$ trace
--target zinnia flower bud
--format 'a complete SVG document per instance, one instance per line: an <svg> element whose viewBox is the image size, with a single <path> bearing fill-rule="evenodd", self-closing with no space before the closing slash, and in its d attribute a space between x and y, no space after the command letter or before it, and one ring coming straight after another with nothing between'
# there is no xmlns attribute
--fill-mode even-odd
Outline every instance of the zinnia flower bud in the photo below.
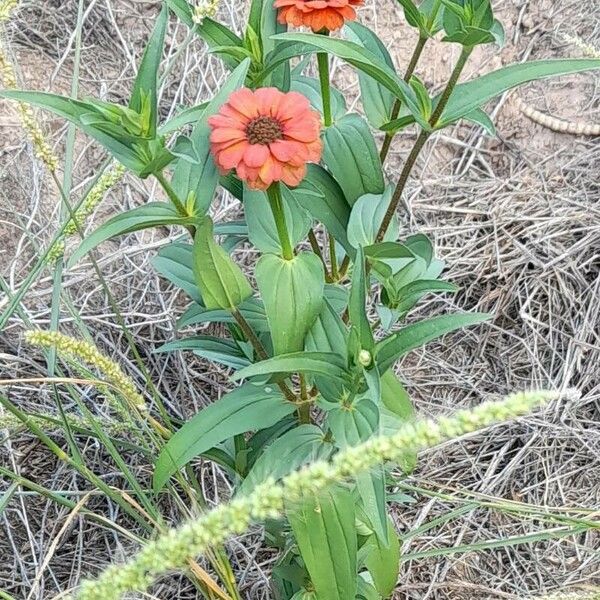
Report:
<svg viewBox="0 0 600 600"><path fill-rule="evenodd" d="M274 182L281 181L290 186L297 186L305 176L307 163L320 161L322 149L320 115L311 108L307 98L296 92L283 93L275 88L263 88L253 91L245 87L234 92L216 115L209 118L208 122L212 130L210 138L213 157L222 174L234 168L238 177L252 189L265 190Z"/></svg>
<svg viewBox="0 0 600 600"><path fill-rule="evenodd" d="M274 7L279 9L278 17L279 23L297 26L305 26L311 28L313 32L318 32L323 30L332 31L340 29L346 21L351 21L356 19L355 7L361 6L365 0L275 0Z"/></svg>

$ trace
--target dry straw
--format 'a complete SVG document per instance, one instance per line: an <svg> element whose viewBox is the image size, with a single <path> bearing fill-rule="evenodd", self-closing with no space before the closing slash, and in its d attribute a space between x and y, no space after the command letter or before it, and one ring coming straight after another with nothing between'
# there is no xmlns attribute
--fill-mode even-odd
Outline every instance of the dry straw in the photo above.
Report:
<svg viewBox="0 0 600 600"><path fill-rule="evenodd" d="M418 451L502 421L526 414L539 405L560 396L557 392L534 391L514 394L499 402L482 404L471 410L460 411L453 416L434 421L424 420L405 425L393 435L376 437L358 446L344 450L335 456L331 462L319 461L287 476L279 484L271 478L259 486L249 495L237 498L212 510L196 520L168 532L144 546L137 555L124 564L115 564L104 571L97 579L85 581L73 598L80 600L116 600L129 591L144 590L160 575L172 569L184 568L190 556L201 554L233 535L243 533L254 522L283 516L286 505L300 503L303 497L314 497L330 486L353 478L356 474L374 467L384 461L396 461L408 451Z"/></svg>

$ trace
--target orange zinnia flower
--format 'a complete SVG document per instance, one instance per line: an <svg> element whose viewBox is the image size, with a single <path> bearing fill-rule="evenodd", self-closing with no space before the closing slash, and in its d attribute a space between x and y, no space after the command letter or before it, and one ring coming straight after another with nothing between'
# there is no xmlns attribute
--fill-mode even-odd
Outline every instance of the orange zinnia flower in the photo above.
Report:
<svg viewBox="0 0 600 600"><path fill-rule="evenodd" d="M278 17L279 23L310 27L315 33L324 30L333 31L341 28L346 20L353 20L357 17L354 7L363 5L364 0L275 0L274 7L279 9Z"/></svg>
<svg viewBox="0 0 600 600"><path fill-rule="evenodd" d="M265 190L274 182L281 181L291 186L297 186L305 176L307 163L320 161L322 146L320 135L320 115L311 108L307 98L296 92L283 93L275 88L261 88L254 92L245 87L233 93L217 114L209 118L208 122L212 130L210 137L212 154L219 169L223 174L234 168L238 177L254 189Z"/></svg>

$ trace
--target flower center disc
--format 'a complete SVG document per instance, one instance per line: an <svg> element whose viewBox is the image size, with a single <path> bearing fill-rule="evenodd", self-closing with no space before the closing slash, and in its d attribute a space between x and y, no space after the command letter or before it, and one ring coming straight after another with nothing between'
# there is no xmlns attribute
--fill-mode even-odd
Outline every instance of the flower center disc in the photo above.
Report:
<svg viewBox="0 0 600 600"><path fill-rule="evenodd" d="M246 130L247 138L250 144L258 144L267 145L275 141L283 138L283 131L280 123L274 118L267 116L253 118L248 124Z"/></svg>

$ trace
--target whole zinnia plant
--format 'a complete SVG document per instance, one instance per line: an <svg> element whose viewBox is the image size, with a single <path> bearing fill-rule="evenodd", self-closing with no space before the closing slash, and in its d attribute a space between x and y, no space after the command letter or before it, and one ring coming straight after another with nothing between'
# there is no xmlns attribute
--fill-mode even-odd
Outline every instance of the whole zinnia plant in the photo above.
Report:
<svg viewBox="0 0 600 600"><path fill-rule="evenodd" d="M399 0L398 5L419 37L413 54L404 65L395 62L375 32L359 22L361 0L253 0L242 37L216 20L216 2L165 1L142 59L127 106L26 91L3 91L0 95L42 107L66 118L98 142L131 173L143 179L153 176L165 192L166 200L149 202L116 216L90 234L69 256L69 268L107 239L152 227L180 228L186 237L163 247L153 261L156 269L189 297L189 307L178 321L180 336L155 349L159 352L188 351L231 369L231 390L182 424L164 405L137 412L153 438L143 457L151 456L154 489L179 497L175 504L200 512L196 468L200 456L220 464L239 499L314 460L335 461L335 456L412 421L415 410L395 366L404 355L450 332L494 317L472 311L415 320L410 314L424 296L457 291L443 276L445 266L428 238L417 230L399 240L399 203L421 152L435 132L465 120L494 135L494 126L485 108L490 100L531 80L600 68L600 59L551 60L514 64L461 83L463 71L476 45L504 43L503 27L494 17L490 0ZM387 511L388 494L402 474L382 460L326 502L312 499L292 505L265 524L268 543L280 551L272 582L274 596L283 599L353 600L389 597L397 586L400 543ZM188 108L167 121L160 121L158 84L167 29L173 16L189 27L219 56L230 75L205 104ZM218 584L189 556L189 572L206 598L241 598L224 549L209 554ZM428 43L443 51L447 44L459 45L460 53L447 84L438 92L429 90L418 77L423 49ZM118 497L113 500L144 526L148 539L164 532L160 511L146 492L147 485L126 472L141 499L135 506ZM350 113L328 70L333 57L358 72L361 105ZM387 179L383 166L397 131L415 131L415 142L399 173L393 170ZM216 193L228 193L239 200L241 219L212 222L211 209ZM235 248L249 243L258 257L251 280L236 262ZM415 455L408 451L397 457L405 473L415 467ZM88 469L82 473L108 494L112 491ZM221 324L220 335L210 334L212 323Z"/></svg>

